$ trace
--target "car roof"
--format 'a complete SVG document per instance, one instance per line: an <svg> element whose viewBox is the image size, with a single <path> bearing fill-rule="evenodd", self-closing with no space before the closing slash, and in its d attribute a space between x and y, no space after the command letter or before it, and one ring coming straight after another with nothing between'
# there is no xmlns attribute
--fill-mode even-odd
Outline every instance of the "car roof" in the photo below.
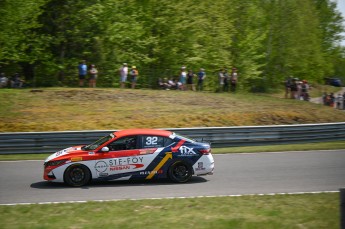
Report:
<svg viewBox="0 0 345 229"><path fill-rule="evenodd" d="M124 130L120 130L115 132L114 133L116 137L120 137L132 135L157 135L161 136L168 137L173 134L173 132L165 130L151 129L128 129Z"/></svg>

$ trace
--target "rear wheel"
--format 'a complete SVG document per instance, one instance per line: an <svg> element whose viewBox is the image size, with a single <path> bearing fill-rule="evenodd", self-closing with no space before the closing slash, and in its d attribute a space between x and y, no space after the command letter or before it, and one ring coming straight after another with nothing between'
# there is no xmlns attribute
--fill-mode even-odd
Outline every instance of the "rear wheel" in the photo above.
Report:
<svg viewBox="0 0 345 229"><path fill-rule="evenodd" d="M68 167L64 174L64 180L68 185L76 187L86 185L90 180L91 175L89 170L86 166L78 164L75 165L70 165L72 166Z"/></svg>
<svg viewBox="0 0 345 229"><path fill-rule="evenodd" d="M168 173L170 179L175 182L179 183L183 183L189 181L193 173L192 172L192 167L187 164L181 161L175 161L170 167Z"/></svg>

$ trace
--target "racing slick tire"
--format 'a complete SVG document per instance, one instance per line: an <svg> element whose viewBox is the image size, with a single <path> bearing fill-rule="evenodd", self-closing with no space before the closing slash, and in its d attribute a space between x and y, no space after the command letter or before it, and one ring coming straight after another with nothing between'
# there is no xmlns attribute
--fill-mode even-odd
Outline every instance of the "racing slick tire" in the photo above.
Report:
<svg viewBox="0 0 345 229"><path fill-rule="evenodd" d="M76 165L72 165L67 168L64 174L64 180L68 185L76 187L82 186L86 184L90 181L91 175L90 171L86 166L79 164L74 164Z"/></svg>
<svg viewBox="0 0 345 229"><path fill-rule="evenodd" d="M184 162L180 161L175 161L177 162L172 163L168 171L168 176L173 182L180 183L185 183L185 182L189 181L192 176L193 172L191 166L190 166Z"/></svg>

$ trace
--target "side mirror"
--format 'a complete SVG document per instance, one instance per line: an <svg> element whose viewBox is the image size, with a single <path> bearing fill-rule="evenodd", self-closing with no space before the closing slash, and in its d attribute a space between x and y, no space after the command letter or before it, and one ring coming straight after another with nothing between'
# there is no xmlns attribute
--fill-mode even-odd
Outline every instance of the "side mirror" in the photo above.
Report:
<svg viewBox="0 0 345 229"><path fill-rule="evenodd" d="M107 147L103 147L101 150L101 152L109 152L109 148Z"/></svg>

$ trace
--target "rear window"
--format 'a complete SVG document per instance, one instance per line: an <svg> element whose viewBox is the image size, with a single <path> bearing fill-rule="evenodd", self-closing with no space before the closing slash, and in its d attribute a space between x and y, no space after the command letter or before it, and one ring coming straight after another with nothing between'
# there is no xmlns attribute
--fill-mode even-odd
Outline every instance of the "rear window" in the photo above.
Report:
<svg viewBox="0 0 345 229"><path fill-rule="evenodd" d="M142 148L157 148L169 146L173 141L172 139L160 136L148 135L144 135L146 136L141 136L141 142Z"/></svg>

